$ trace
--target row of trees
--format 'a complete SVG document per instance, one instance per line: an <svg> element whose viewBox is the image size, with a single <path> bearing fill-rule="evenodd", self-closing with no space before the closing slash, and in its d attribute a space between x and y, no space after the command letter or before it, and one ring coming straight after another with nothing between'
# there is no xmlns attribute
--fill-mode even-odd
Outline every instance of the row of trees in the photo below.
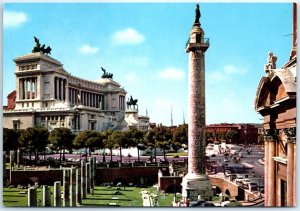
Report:
<svg viewBox="0 0 300 211"><path fill-rule="evenodd" d="M172 148L176 150L187 144L188 140L187 136L188 132L187 124L176 127L178 128L172 129L161 125L148 131L144 131L132 128L127 131L117 131L107 130L102 132L98 131L83 131L79 132L75 135L72 131L67 128L57 128L49 132L43 127L31 127L26 129L18 130L3 128L3 147L5 151L15 150L19 149L20 151L29 153L30 160L33 153L36 160L38 156L38 152L45 152L47 146L49 149L60 152L60 159L64 160L64 155L66 150L78 149L85 148L87 157L87 150L92 151L99 149L110 149L111 153L110 154L112 157L112 150L119 148L121 156L123 148L137 147L138 152L138 162L139 160L139 151L148 148L154 149L154 155L156 158L156 149L159 148L164 150L164 158L165 156L165 150ZM122 162L122 155L119 160Z"/></svg>

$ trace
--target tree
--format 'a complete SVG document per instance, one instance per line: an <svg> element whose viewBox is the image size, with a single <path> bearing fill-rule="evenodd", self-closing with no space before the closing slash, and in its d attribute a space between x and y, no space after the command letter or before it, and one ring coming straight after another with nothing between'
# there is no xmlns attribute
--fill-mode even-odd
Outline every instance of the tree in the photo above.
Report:
<svg viewBox="0 0 300 211"><path fill-rule="evenodd" d="M38 151L44 151L48 143L48 132L46 128L38 126L39 127L30 127L26 129L21 131L20 136L19 142L21 149L28 151L30 154L30 161L31 159L31 153L34 152L35 154L35 159L37 162L38 156Z"/></svg>
<svg viewBox="0 0 300 211"><path fill-rule="evenodd" d="M65 150L67 149L71 150L73 148L73 144L72 142L74 138L74 135L70 129L66 128L55 128L55 129L51 131L49 135L50 147L52 149L61 151L60 152L60 161L61 159L61 152L63 152L63 162L65 159Z"/></svg>
<svg viewBox="0 0 300 211"><path fill-rule="evenodd" d="M160 125L155 132L156 132L155 137L156 140L159 148L163 149L163 152L164 160L166 160L166 150L170 148L170 146L172 138L172 134L170 129L165 126Z"/></svg>
<svg viewBox="0 0 300 211"><path fill-rule="evenodd" d="M17 149L19 145L18 141L19 137L19 135L17 131L13 129L3 128L3 150L7 152L9 152L11 150L17 150Z"/></svg>
<svg viewBox="0 0 300 211"><path fill-rule="evenodd" d="M109 129L107 130L102 132L103 140L104 149L103 152L103 161L105 161L105 148L111 149L110 150L111 162L112 160L112 148L110 147L114 147L112 146L114 145L109 142L109 138L113 132L113 130Z"/></svg>
<svg viewBox="0 0 300 211"><path fill-rule="evenodd" d="M158 127L154 127L154 128L150 130L146 133L145 138L147 142L146 142L148 147L151 147L149 148L154 149L154 158L156 163L156 148L158 147L158 143L155 135ZM151 153L151 159L152 157L152 151ZM152 163L152 160L151 161Z"/></svg>
<svg viewBox="0 0 300 211"><path fill-rule="evenodd" d="M238 135L239 135L238 131L234 130L228 130L225 135L225 138L229 141L233 143L237 143Z"/></svg>
<svg viewBox="0 0 300 211"><path fill-rule="evenodd" d="M188 125L186 124L181 124L183 125L179 125L174 131L173 134L172 141L171 145L173 149L177 151L180 148L184 145L188 146Z"/></svg>
<svg viewBox="0 0 300 211"><path fill-rule="evenodd" d="M129 139L131 139L131 146L137 147L138 155L138 163L140 160L140 150L144 150L146 148L145 146L145 142L144 138L145 132L136 128L130 128L127 133L128 134L127 137Z"/></svg>
<svg viewBox="0 0 300 211"><path fill-rule="evenodd" d="M103 134L104 138L103 143L105 147L106 148L110 150L110 154L111 158L110 160L112 163L112 150L116 144L112 138L111 140L111 136L113 132L111 129L109 129L103 132Z"/></svg>
<svg viewBox="0 0 300 211"><path fill-rule="evenodd" d="M76 136L74 140L73 139L73 144L75 148L79 149L81 148L85 148L86 154L86 159L87 161L88 152L87 154L87 149L89 149L89 151L95 147L99 137L98 133L95 131L80 131Z"/></svg>
<svg viewBox="0 0 300 211"><path fill-rule="evenodd" d="M124 148L128 146L126 144L125 146L126 140L125 133L122 131L114 131L110 137L109 136L109 140L114 144L113 148L118 147L120 152L119 151L120 157L120 161L122 164L122 150L123 146Z"/></svg>

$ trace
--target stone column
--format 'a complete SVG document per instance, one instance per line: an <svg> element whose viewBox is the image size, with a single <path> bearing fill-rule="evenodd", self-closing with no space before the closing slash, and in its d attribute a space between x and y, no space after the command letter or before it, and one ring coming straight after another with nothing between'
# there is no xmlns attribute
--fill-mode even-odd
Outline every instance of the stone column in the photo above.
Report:
<svg viewBox="0 0 300 211"><path fill-rule="evenodd" d="M96 170L97 168L96 157L93 157L93 166L94 164L93 169L93 189L96 185Z"/></svg>
<svg viewBox="0 0 300 211"><path fill-rule="evenodd" d="M293 191L294 171L295 171L294 166L294 144L292 140L293 139L288 139L287 146L287 205L288 207L292 207L293 205L293 195L294 195Z"/></svg>
<svg viewBox="0 0 300 211"><path fill-rule="evenodd" d="M54 207L61 207L61 183L60 181L56 181L54 184Z"/></svg>
<svg viewBox="0 0 300 211"><path fill-rule="evenodd" d="M17 153L17 165L19 168L20 164L20 150L18 148Z"/></svg>
<svg viewBox="0 0 300 211"><path fill-rule="evenodd" d="M30 187L28 190L28 207L37 207L37 191L35 187Z"/></svg>
<svg viewBox="0 0 300 211"><path fill-rule="evenodd" d="M43 207L47 207L51 206L51 195L50 188L46 185L44 185L43 188Z"/></svg>
<svg viewBox="0 0 300 211"><path fill-rule="evenodd" d="M269 182L268 173L268 168L267 168L269 165L269 157L267 156L269 151L269 142L268 142L266 137L265 136L264 147L265 158L264 169L264 191L265 189L264 194L265 206L269 206L268 189Z"/></svg>
<svg viewBox="0 0 300 211"><path fill-rule="evenodd" d="M60 94L59 87L59 78L58 77L54 78L56 79L56 99L59 100L59 92Z"/></svg>
<svg viewBox="0 0 300 211"><path fill-rule="evenodd" d="M70 206L75 207L76 205L76 168L71 168L70 179Z"/></svg>
<svg viewBox="0 0 300 211"><path fill-rule="evenodd" d="M184 200L188 199L192 201L197 201L199 196L204 199L210 198L213 194L211 185L206 175L205 164L205 149L206 145L205 134L206 121L205 110L205 52L209 47L209 43L204 40L204 32L199 23L195 22L192 28L186 50L189 55L189 91L188 89L189 97L188 99L189 105L188 152L188 172L182 181L182 195Z"/></svg>
<svg viewBox="0 0 300 211"><path fill-rule="evenodd" d="M25 92L25 98L23 99L28 99L27 96L28 89L27 91L28 87L28 83L26 82L28 82L27 78L24 79L25 85L25 90L24 88Z"/></svg>
<svg viewBox="0 0 300 211"><path fill-rule="evenodd" d="M81 178L80 169L76 169L76 205L82 204L81 203Z"/></svg>
<svg viewBox="0 0 300 211"><path fill-rule="evenodd" d="M23 86L24 88L23 83L23 79L21 78L19 78L19 95L18 93L19 97L18 99L21 99L19 100L23 99L23 91L24 93Z"/></svg>
<svg viewBox="0 0 300 211"><path fill-rule="evenodd" d="M33 84L32 78L31 77L29 81L30 83L30 92L29 99L32 99L32 96Z"/></svg>
<svg viewBox="0 0 300 211"><path fill-rule="evenodd" d="M296 181L296 174L297 170L296 165L297 159L294 159L294 164L293 162L294 167L293 176L293 206L296 207L296 199L297 201L296 195L297 193L296 188L297 190ZM296 138L295 136L294 151L294 158L296 158Z"/></svg>
<svg viewBox="0 0 300 211"><path fill-rule="evenodd" d="M94 172L94 162L93 157L89 157L90 169L90 188L92 188L93 190L94 186L94 176L93 178Z"/></svg>
<svg viewBox="0 0 300 211"><path fill-rule="evenodd" d="M85 160L81 160L81 195L82 199L85 199L86 197L87 192L86 191L86 165Z"/></svg>
<svg viewBox="0 0 300 211"><path fill-rule="evenodd" d="M276 206L276 179L275 181L276 175L276 164L273 158L276 154L276 140L272 139L269 139L269 160L269 166L267 167L269 171L268 178L269 179L268 183L268 187L270 191L268 191L269 195L268 199L269 205L270 206Z"/></svg>
<svg viewBox="0 0 300 211"><path fill-rule="evenodd" d="M37 97L37 77L35 77L34 80L34 99L38 98Z"/></svg>
<svg viewBox="0 0 300 211"><path fill-rule="evenodd" d="M63 172L63 207L69 207L70 205L70 194L69 196L70 192L70 170L68 169L64 169Z"/></svg>
<svg viewBox="0 0 300 211"><path fill-rule="evenodd" d="M5 187L7 178L6 171L6 151L3 151L3 184Z"/></svg>
<svg viewBox="0 0 300 211"><path fill-rule="evenodd" d="M86 163L86 192L87 194L90 193L90 187L91 189L90 180L90 163Z"/></svg>

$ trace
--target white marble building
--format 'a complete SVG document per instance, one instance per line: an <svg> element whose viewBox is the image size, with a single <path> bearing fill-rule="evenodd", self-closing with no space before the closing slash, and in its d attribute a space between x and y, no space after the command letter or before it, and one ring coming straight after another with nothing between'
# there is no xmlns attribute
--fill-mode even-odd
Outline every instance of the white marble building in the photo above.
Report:
<svg viewBox="0 0 300 211"><path fill-rule="evenodd" d="M3 127L19 129L24 129L28 127L40 125L46 127L50 130L59 127L67 127L74 131L89 130L98 130L102 131L109 128L119 130L123 130L129 128L125 119L125 99L127 93L121 85L109 78L101 78L95 81L86 80L72 75L64 69L62 64L58 61L51 57L42 53L30 53L23 56L17 57L14 61L16 65L15 76L16 74L16 93L14 102L15 104L13 109L4 109L3 114Z"/></svg>

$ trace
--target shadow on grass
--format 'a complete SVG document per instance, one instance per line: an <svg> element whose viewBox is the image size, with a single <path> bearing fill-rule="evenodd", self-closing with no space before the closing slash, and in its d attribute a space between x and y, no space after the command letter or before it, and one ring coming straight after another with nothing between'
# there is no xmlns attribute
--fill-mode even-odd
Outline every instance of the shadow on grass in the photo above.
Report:
<svg viewBox="0 0 300 211"><path fill-rule="evenodd" d="M105 200L120 201L133 201L130 199L119 199L105 198L87 198L84 200Z"/></svg>
<svg viewBox="0 0 300 211"><path fill-rule="evenodd" d="M6 197L27 197L27 194L21 195L8 195L4 194L3 197L5 196Z"/></svg>
<svg viewBox="0 0 300 211"><path fill-rule="evenodd" d="M102 207L111 208L116 207L120 207L120 205L113 205L109 206L108 204L102 204L98 205L92 204L83 204L84 206L91 207Z"/></svg>

